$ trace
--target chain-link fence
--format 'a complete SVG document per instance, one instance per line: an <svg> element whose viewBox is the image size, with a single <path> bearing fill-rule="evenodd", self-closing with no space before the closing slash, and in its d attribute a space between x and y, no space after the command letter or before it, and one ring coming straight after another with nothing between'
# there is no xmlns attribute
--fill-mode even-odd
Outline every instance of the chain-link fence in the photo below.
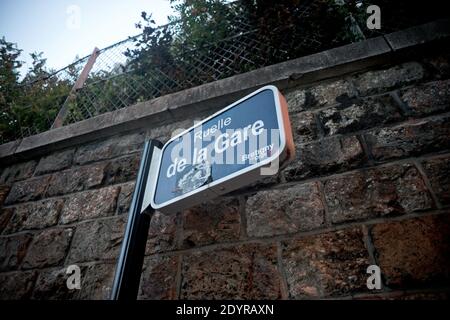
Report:
<svg viewBox="0 0 450 320"><path fill-rule="evenodd" d="M277 5L270 6L264 1L243 0L215 7L213 12L192 13L191 19L182 19L160 27L154 27L149 23L143 33L100 50L38 81L23 85L23 90L42 90L43 101L29 101L30 111L37 104L47 103L47 111L38 126L32 121L12 117L11 124L16 129L1 137L3 142L34 134L52 127L76 122L167 94L280 62L310 54L348 43L409 27L439 18L441 14L438 10L424 10L412 7L410 1L389 1L385 0L359 1L314 0L306 1L282 1ZM369 4L377 4L382 10L382 29L369 31L366 26L367 13L366 9Z"/></svg>

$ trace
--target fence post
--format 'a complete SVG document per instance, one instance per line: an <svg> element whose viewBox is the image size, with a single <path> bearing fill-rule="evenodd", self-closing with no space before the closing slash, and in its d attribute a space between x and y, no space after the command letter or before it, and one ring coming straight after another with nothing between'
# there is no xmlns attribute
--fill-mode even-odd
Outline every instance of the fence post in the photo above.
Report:
<svg viewBox="0 0 450 320"><path fill-rule="evenodd" d="M62 126L68 111L68 102L73 99L76 95L76 91L82 88L96 60L99 55L100 51L96 46L93 51L78 78L71 90L65 101L59 111L50 129L58 128Z"/></svg>

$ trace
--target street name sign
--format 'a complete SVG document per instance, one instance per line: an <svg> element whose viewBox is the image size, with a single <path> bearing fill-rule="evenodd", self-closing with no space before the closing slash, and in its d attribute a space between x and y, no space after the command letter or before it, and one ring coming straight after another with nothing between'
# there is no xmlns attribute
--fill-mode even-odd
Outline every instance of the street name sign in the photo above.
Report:
<svg viewBox="0 0 450 320"><path fill-rule="evenodd" d="M176 212L253 183L267 175L274 175L295 156L295 150L286 100L275 86L265 86L239 100L170 139L162 148L153 153L144 201L143 210L150 204L152 208L165 213Z"/></svg>

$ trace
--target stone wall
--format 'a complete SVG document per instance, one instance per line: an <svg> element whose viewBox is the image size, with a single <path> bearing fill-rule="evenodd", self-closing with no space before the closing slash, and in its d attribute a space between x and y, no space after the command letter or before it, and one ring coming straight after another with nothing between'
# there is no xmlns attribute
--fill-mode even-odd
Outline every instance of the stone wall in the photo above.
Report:
<svg viewBox="0 0 450 320"><path fill-rule="evenodd" d="M238 299L295 299L318 298L392 299L448 298L450 262L450 67L450 51L446 49L435 55L429 50L412 58L396 58L382 65L318 82L298 85L283 90L289 105L297 152L296 160L277 175L218 199L170 216L157 213L152 217L139 293L139 299ZM151 137L166 142L174 130L191 126L195 120L212 113L213 109L180 116L180 120L126 132L4 165L0 172L0 299L108 299L144 140ZM82 277L81 290L67 290L65 269L72 264L80 265ZM368 290L366 268L373 263L381 267L383 284L381 290Z"/></svg>

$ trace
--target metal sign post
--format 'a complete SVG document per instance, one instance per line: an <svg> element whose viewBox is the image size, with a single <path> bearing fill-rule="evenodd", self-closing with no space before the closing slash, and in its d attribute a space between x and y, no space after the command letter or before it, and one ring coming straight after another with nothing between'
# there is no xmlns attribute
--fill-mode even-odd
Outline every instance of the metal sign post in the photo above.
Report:
<svg viewBox="0 0 450 320"><path fill-rule="evenodd" d="M111 300L133 300L137 298L146 244L151 217L155 210L170 214L176 212L237 189L258 180L264 175L273 175L295 157L295 149L286 100L275 86L265 86L241 99L172 138L164 146L158 141L152 140L145 143L143 154L130 209L124 238L114 280Z"/></svg>
<svg viewBox="0 0 450 320"><path fill-rule="evenodd" d="M145 142L132 200L129 211L128 219L120 254L116 269L111 296L111 300L136 300L138 293L139 286L146 244L150 223L154 210L150 207L141 213L142 204L144 200L148 177L151 169L152 160L162 146L162 143L156 140L151 140Z"/></svg>

